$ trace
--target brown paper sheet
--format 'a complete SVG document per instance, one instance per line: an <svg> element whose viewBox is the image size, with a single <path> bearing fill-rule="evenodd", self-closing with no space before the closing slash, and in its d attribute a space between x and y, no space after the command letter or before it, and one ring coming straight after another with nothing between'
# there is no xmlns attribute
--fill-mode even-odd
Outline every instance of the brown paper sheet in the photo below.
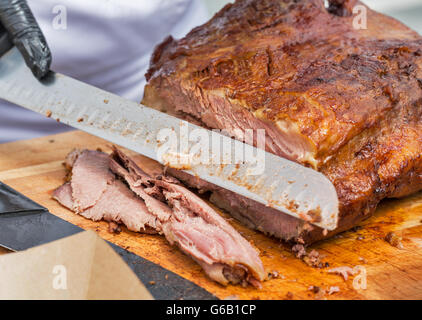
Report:
<svg viewBox="0 0 422 320"><path fill-rule="evenodd" d="M132 299L149 300L154 299L130 268L110 246L92 231L88 231L60 240L56 241L18 253L12 253L0 256L0 299L33 299L48 300L53 299L64 300L87 299L91 300L104 299Z"/></svg>

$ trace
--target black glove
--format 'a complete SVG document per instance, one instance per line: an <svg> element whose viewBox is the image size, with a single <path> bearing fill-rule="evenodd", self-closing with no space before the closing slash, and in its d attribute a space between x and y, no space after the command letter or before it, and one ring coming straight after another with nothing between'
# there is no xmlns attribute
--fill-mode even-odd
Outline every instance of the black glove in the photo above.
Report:
<svg viewBox="0 0 422 320"><path fill-rule="evenodd" d="M50 51L44 36L31 11L27 4L26 0L0 0L0 56L11 47L11 42L16 46L24 58L27 65L39 80L48 74L52 60Z"/></svg>

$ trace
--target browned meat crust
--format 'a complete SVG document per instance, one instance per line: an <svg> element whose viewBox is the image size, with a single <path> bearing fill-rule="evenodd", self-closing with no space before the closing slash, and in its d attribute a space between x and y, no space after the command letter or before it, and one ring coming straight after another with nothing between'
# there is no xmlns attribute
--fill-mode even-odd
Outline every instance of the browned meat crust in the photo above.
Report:
<svg viewBox="0 0 422 320"><path fill-rule="evenodd" d="M233 4L229 4L204 25L196 28L181 40L167 39L156 49L151 62L143 103L183 118L192 119L206 127L224 129L235 135L235 129L267 129L266 150L314 168L327 176L335 185L340 201L340 224L335 232L325 233L320 229L286 218L287 230L262 230L287 240L310 243L350 228L372 214L382 198L401 197L422 190L422 38L415 32L393 19L368 9L368 29L354 29L352 10L354 5L363 5L360 1L331 0L329 9L324 8L324 0L238 0ZM265 229L259 211L252 209L258 205L248 200L240 200L234 205L221 190L216 192L219 204L259 229ZM249 201L247 205L240 205L241 201Z"/></svg>

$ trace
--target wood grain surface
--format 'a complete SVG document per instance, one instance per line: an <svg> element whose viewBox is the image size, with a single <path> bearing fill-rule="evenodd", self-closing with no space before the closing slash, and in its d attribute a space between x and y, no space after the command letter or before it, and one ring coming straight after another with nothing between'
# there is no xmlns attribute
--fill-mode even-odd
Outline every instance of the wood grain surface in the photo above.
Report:
<svg viewBox="0 0 422 320"><path fill-rule="evenodd" d="M182 276L201 286L221 298L233 296L243 299L422 299L422 193L399 200L389 200L381 204L375 215L353 231L346 232L334 238L316 244L307 250L315 249L323 256L322 261L328 263L329 267L320 269L311 267L292 255L288 246L277 240L248 229L231 219L228 221L261 251L262 260L268 272L278 271L279 277L265 282L262 290L232 286L223 287L208 279L197 264L174 247L170 246L162 236L137 234L124 229L119 235L109 233L106 222L93 222L68 211L51 198L52 191L63 183L66 173L62 163L66 155L74 148L102 149L107 152L111 150L109 143L100 139L82 132L76 131L64 134L0 145L0 180L47 208L54 214L85 229L94 230L103 238L123 247L130 251ZM346 281L339 275L328 273L329 269L342 266L361 267L359 273ZM384 239L389 232L393 232L402 238L403 249L390 245ZM136 154L135 159L145 165L151 170L160 170L159 164ZM322 289L318 294L310 290L309 286L316 286ZM340 291L329 295L328 292L331 287L337 287ZM361 284L366 278L366 289L359 288L356 284ZM225 213L220 213L228 218Z"/></svg>

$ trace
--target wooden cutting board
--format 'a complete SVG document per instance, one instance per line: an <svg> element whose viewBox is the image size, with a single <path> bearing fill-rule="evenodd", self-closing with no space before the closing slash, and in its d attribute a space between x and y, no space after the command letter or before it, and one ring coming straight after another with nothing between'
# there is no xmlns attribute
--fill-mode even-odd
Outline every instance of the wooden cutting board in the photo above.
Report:
<svg viewBox="0 0 422 320"><path fill-rule="evenodd" d="M208 279L197 264L174 247L170 246L162 236L137 234L125 230L119 235L108 233L108 225L104 222L96 223L78 216L64 208L51 198L52 191L63 183L66 173L62 163L68 152L75 148L84 148L110 150L108 142L82 132L75 131L64 134L0 145L0 180L47 208L54 214L85 229L94 230L103 238L123 247L192 281L220 298L236 296L242 299L422 299L422 193L400 200L390 200L381 204L375 215L361 224L362 229L346 232L335 238L321 242L311 247L324 256L323 261L329 264L329 268L319 269L313 268L293 256L287 246L274 239L248 229L231 219L230 223L259 248L264 265L268 272L277 271L280 277L264 282L262 290L233 286L223 287ZM352 276L346 281L339 275L327 273L329 269L341 266L361 267L358 276ZM403 250L394 247L384 240L385 235L392 231L402 237ZM327 291L331 287L338 287L341 291L331 295L311 292L309 286L317 286ZM158 168L156 163L137 154L135 160L147 162L149 168ZM361 284L365 271L367 289L359 289L353 282Z"/></svg>

